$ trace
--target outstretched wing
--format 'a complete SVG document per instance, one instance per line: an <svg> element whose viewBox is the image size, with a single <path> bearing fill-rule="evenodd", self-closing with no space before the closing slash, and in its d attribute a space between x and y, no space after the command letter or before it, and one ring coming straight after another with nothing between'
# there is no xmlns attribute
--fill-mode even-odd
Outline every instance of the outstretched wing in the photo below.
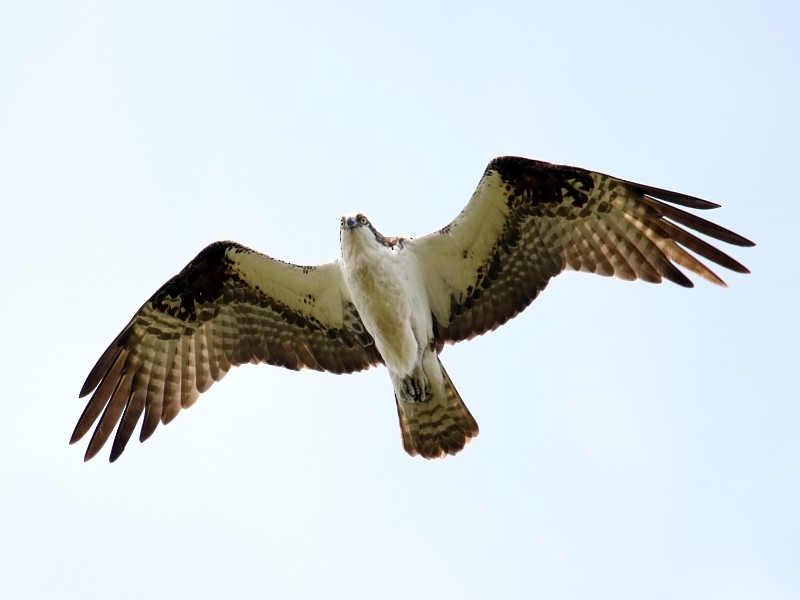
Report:
<svg viewBox="0 0 800 600"><path fill-rule="evenodd" d="M653 283L667 279L688 288L694 285L677 267L683 267L714 283L726 284L693 254L739 273L749 272L742 264L694 235L691 230L734 245L753 246L750 240L674 206L708 210L719 205L682 194L627 181L600 173L516 157L501 157L491 161L469 203L454 221L440 231L404 242L406 247L414 251L421 262L435 322L434 334L440 342L456 342L493 330L526 308L553 277L567 268L630 280L641 279Z"/></svg>
<svg viewBox="0 0 800 600"><path fill-rule="evenodd" d="M105 443L119 421L119 425L111 452L111 462L121 454L143 412L140 441L152 435L159 422L168 423L232 367L240 364L264 362L292 369L308 368L346 374L383 361L350 299L338 262L312 267L302 267L274 259L232 242L215 242L204 249L181 272L161 287L142 307L99 359L80 392L81 398L95 390L75 428L70 443L78 441L100 417L84 458L91 459Z"/></svg>

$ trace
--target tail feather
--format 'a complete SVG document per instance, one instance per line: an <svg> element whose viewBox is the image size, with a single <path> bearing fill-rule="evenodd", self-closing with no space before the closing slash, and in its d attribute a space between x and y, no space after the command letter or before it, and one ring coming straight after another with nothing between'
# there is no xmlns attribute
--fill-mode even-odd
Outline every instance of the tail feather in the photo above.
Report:
<svg viewBox="0 0 800 600"><path fill-rule="evenodd" d="M479 427L458 393L443 366L439 362L444 380L444 394L430 394L425 400L412 402L401 400L395 395L404 449L411 456L419 455L427 459L438 458L455 454L462 450L469 441L479 433Z"/></svg>

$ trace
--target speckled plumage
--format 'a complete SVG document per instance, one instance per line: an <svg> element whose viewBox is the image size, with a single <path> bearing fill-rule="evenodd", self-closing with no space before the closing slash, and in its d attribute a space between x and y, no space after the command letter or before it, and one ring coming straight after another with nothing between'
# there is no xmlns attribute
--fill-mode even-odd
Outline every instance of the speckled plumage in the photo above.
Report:
<svg viewBox="0 0 800 600"><path fill-rule="evenodd" d="M748 269L690 231L738 246L752 246L749 240L677 207L708 210L718 205L696 198L586 170L514 157L501 157L490 162L470 202L452 223L438 231L418 238L383 237L362 214L342 219L342 258L314 268L288 264L231 242L215 242L205 249L144 304L97 362L81 390L81 397L94 392L75 428L71 443L83 437L100 418L86 452L86 460L97 454L118 425L110 460L118 458L141 419L140 441L152 435L159 422L168 423L233 366L248 362L349 374L384 362L391 374L405 451L431 458L458 453L479 429L438 360L443 344L465 340L497 328L528 306L554 276L566 269L652 282L669 280L686 287L693 286L679 266L721 286L725 283L699 259L745 274Z"/></svg>

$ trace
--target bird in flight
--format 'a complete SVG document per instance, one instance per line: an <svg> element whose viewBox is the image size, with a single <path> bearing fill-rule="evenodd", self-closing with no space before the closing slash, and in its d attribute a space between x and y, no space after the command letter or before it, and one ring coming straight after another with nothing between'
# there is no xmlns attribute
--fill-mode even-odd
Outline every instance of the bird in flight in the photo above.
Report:
<svg viewBox="0 0 800 600"><path fill-rule="evenodd" d="M679 266L717 285L726 285L701 259L742 274L747 268L691 231L737 246L753 246L753 242L682 208L706 210L719 205L687 195L636 183L585 169L508 156L491 160L467 206L447 227L421 237L386 237L362 213L342 217L340 224L341 257L320 266L301 266L280 261L228 240L212 243L148 299L98 360L80 391L80 397L92 395L72 434L70 444L83 438L99 418L85 454L85 461L96 455L117 427L109 458L112 462L120 456L141 419L140 442L152 436L159 423L168 423L237 364L266 363L296 370L305 368L342 374L384 364L390 374L405 452L430 459L458 453L478 432L478 427L439 359L443 345L467 340L499 327L525 309L555 276L567 269L656 283L666 279L684 287L694 286Z"/></svg>

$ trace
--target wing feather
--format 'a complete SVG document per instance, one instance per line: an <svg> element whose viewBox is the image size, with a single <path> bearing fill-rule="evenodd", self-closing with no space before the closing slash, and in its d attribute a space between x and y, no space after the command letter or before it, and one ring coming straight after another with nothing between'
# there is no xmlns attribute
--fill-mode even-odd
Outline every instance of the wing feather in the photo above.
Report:
<svg viewBox="0 0 800 600"><path fill-rule="evenodd" d="M183 359L183 347L182 338L179 338L175 344L171 345L172 353L172 361L167 363L168 366L164 401L162 405L161 420L162 424L167 424L173 420L181 410L181 397L182 391L181 387Z"/></svg>
<svg viewBox="0 0 800 600"><path fill-rule="evenodd" d="M212 243L147 301L99 359L81 389L81 397L92 394L69 442L77 442L100 418L85 454L86 461L98 453L118 424L110 459L118 458L141 419L140 441L146 440L160 423L167 423L196 401L200 394L222 378L233 365L264 362L296 370L306 368L342 373L357 371L381 362L380 356L351 301L337 262L315 267L303 267L276 260L232 242Z"/></svg>
<svg viewBox="0 0 800 600"><path fill-rule="evenodd" d="M748 274L749 270L743 265L737 261L703 240L667 221L663 221L660 225L664 236L673 240L678 244L695 253L723 267L736 272Z"/></svg>
<svg viewBox="0 0 800 600"><path fill-rule="evenodd" d="M145 408L146 396L147 387L136 385L142 383L134 379L133 388L120 421L118 432L113 442L110 457L112 461L116 460L122 453L134 430Z"/></svg>
<svg viewBox="0 0 800 600"><path fill-rule="evenodd" d="M145 401L145 411L139 437L140 443L152 436L160 422L166 393L166 384L167 374L166 361L164 355L155 356L150 352L150 356L144 355L142 359L151 363L151 375L147 381ZM120 434L120 443L124 446L128 441Z"/></svg>
<svg viewBox="0 0 800 600"><path fill-rule="evenodd" d="M624 280L634 280L640 277L637 270L636 263L640 264L644 261L636 245L629 240L624 232L618 230L613 223L601 218L598 223L603 235L603 246L608 253L611 264L611 269L608 275L613 275ZM641 257L638 261L632 261L632 257ZM572 261L567 261L569 265Z"/></svg>
<svg viewBox="0 0 800 600"><path fill-rule="evenodd" d="M530 304L554 276L567 269L656 283L666 279L684 287L694 286L679 266L716 284L726 285L701 259L706 259L734 272L748 273L744 266L714 246L694 235L691 231L737 246L753 246L749 239L680 208L707 210L719 205L692 196L627 181L596 172L516 157L501 157L491 161L469 203L454 221L438 232L405 241L405 246L415 252L423 269L438 343L465 340L498 327Z"/></svg>
<svg viewBox="0 0 800 600"><path fill-rule="evenodd" d="M201 327L193 338L197 357L195 362L196 374L196 384L198 392L203 393L215 382L211 376L210 356L206 334L205 327Z"/></svg>
<svg viewBox="0 0 800 600"><path fill-rule="evenodd" d="M74 443L85 435L101 414L118 383L123 371L123 365L125 361L125 355L121 349L114 348L113 352L106 351L88 377L93 377L97 367L101 366L102 375L95 377L97 390L85 408L75 427L70 443ZM84 384L85 394L92 392L90 387L87 391Z"/></svg>
<svg viewBox="0 0 800 600"><path fill-rule="evenodd" d="M87 460L96 455L111 435L125 408L131 391L132 383L132 375L124 369L114 388L106 405L99 422L92 436L86 452Z"/></svg>

